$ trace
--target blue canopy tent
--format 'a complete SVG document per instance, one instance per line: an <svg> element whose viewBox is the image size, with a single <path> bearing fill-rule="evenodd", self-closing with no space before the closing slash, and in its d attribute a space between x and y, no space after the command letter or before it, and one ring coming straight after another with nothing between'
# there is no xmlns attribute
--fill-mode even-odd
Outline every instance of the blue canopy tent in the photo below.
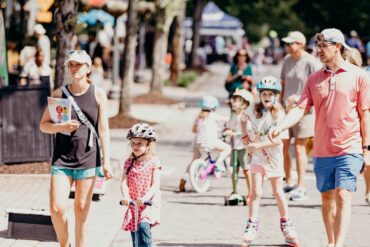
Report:
<svg viewBox="0 0 370 247"><path fill-rule="evenodd" d="M93 9L86 13L79 14L77 21L79 23L86 23L91 26L93 26L97 24L99 22L103 24L108 23L110 23L113 27L115 21L113 16L104 11L100 9Z"/></svg>
<svg viewBox="0 0 370 247"><path fill-rule="evenodd" d="M238 48L241 43L241 39L245 32L242 28L242 24L239 19L228 14L223 11L213 2L208 2L208 3L203 10L201 23L200 34L208 36L230 36L236 41ZM193 21L191 17L187 17L184 22L186 37L189 38L192 36L192 29Z"/></svg>

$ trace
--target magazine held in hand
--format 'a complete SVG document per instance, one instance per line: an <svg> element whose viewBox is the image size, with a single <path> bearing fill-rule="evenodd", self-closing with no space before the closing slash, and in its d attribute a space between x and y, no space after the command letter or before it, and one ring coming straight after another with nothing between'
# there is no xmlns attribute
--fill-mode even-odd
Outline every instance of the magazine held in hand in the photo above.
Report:
<svg viewBox="0 0 370 247"><path fill-rule="evenodd" d="M57 123L62 123L67 122L71 120L71 117L72 103L70 99L62 98L58 98L48 97L48 108L52 122ZM62 132L62 134L69 135L71 134L68 132Z"/></svg>

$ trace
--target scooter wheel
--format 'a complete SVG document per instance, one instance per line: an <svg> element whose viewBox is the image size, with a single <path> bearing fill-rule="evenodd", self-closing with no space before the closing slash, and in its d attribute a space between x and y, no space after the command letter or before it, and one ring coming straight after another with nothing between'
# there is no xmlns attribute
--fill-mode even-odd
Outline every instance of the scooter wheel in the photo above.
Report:
<svg viewBox="0 0 370 247"><path fill-rule="evenodd" d="M247 205L247 201L245 197L243 195L243 205L246 206Z"/></svg>

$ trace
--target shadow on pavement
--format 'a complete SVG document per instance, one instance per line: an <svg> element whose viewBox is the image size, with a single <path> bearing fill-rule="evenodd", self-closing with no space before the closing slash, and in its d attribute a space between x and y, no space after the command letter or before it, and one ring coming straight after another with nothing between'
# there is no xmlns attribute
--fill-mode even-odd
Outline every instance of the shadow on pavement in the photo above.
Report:
<svg viewBox="0 0 370 247"><path fill-rule="evenodd" d="M208 243L173 243L160 243L156 245L159 246L170 246L185 247L190 246L195 247L199 246L204 247L240 247L240 245L230 244L226 244L220 243L216 244Z"/></svg>
<svg viewBox="0 0 370 247"><path fill-rule="evenodd" d="M162 141L160 140L156 143L158 143L158 145L164 146L168 146L185 147L192 147L192 141L180 141L176 140L174 141L166 140Z"/></svg>
<svg viewBox="0 0 370 247"><path fill-rule="evenodd" d="M203 194L205 195L197 194L193 194L195 195L185 196L188 198L223 198L226 196L218 195L211 195ZM195 193L194 191L193 193ZM229 196L228 194L227 196Z"/></svg>
<svg viewBox="0 0 370 247"><path fill-rule="evenodd" d="M185 247L189 247L187 246L196 247L240 247L240 245L233 244L215 243L183 243L166 242L162 243L158 243L155 245L160 246L168 246ZM282 245L264 244L260 245L256 244L254 244L250 246L269 246L280 247L285 246L287 245Z"/></svg>
<svg viewBox="0 0 370 247"><path fill-rule="evenodd" d="M289 206L289 208L293 207L294 208L301 208L314 209L321 208L321 204L313 205L304 205L300 204L296 205L290 203ZM276 207L276 203L269 204L263 203L265 204L261 204L261 207L269 207L271 206Z"/></svg>
<svg viewBox="0 0 370 247"><path fill-rule="evenodd" d="M215 203L203 202L193 202L177 201L167 201L167 203L180 204L185 205L183 204L194 205L203 205L216 206L220 206L224 207L224 205L223 201L219 203Z"/></svg>

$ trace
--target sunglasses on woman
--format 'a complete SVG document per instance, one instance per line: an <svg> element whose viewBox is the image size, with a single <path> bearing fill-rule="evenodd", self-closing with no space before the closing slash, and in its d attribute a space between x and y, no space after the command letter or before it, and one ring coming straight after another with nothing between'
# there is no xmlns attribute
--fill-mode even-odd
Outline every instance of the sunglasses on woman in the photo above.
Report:
<svg viewBox="0 0 370 247"><path fill-rule="evenodd" d="M79 55L86 54L87 54L85 50L70 50L69 53L69 55L76 53Z"/></svg>

